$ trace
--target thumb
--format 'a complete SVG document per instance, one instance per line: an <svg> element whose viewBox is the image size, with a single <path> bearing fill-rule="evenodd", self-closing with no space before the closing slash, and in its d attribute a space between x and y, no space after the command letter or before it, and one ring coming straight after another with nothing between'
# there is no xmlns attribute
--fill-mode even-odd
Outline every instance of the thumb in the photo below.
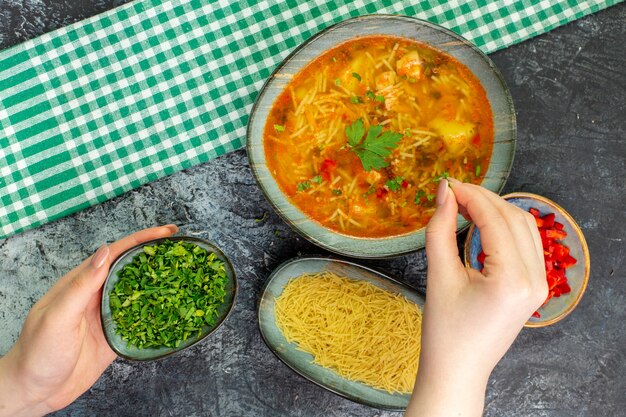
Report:
<svg viewBox="0 0 626 417"><path fill-rule="evenodd" d="M80 318L87 308L94 295L98 294L108 274L111 261L109 257L110 251L108 245L102 245L87 262L85 262L81 268L61 292L55 304L61 310L61 314L69 321Z"/></svg>
<svg viewBox="0 0 626 417"><path fill-rule="evenodd" d="M426 230L426 252L428 264L428 269L429 277L432 273L437 276L452 276L462 265L459 257L456 236L458 205L454 194L449 187L447 179L442 179L438 187L436 201L437 207L435 212L428 224Z"/></svg>

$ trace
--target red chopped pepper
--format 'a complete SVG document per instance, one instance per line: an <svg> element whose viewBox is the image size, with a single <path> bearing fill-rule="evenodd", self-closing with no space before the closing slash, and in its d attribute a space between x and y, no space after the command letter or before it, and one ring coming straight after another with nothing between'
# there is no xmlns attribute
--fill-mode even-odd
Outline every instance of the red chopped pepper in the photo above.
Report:
<svg viewBox="0 0 626 417"><path fill-rule="evenodd" d="M562 230L552 229L544 229L546 238L553 239L561 240L565 238L568 234L566 232Z"/></svg>
<svg viewBox="0 0 626 417"><path fill-rule="evenodd" d="M330 159L325 159L322 163L320 170L320 174L325 181L330 181L331 178L330 175L337 167L337 162Z"/></svg>
<svg viewBox="0 0 626 417"><path fill-rule="evenodd" d="M536 219L544 250L544 257L546 272L546 277L549 289L549 294L544 305L553 297L559 297L564 294L571 292L566 275L566 270L578 261L569 254L569 248L561 242L568 234L563 230L564 226L555 220L555 214L551 212L541 217L539 209L531 208L529 210ZM541 313L535 312L532 316L539 318Z"/></svg>
<svg viewBox="0 0 626 417"><path fill-rule="evenodd" d="M543 220L543 227L547 227L546 228L555 226L554 225L555 219L555 215L554 213L550 213L540 218Z"/></svg>
<svg viewBox="0 0 626 417"><path fill-rule="evenodd" d="M478 262L480 262L481 264L485 264L484 263L486 256L483 250L482 252L482 249L477 258Z"/></svg>
<svg viewBox="0 0 626 417"><path fill-rule="evenodd" d="M378 188L376 191L376 197L381 198L382 198L387 195L388 191L387 189L383 188Z"/></svg>

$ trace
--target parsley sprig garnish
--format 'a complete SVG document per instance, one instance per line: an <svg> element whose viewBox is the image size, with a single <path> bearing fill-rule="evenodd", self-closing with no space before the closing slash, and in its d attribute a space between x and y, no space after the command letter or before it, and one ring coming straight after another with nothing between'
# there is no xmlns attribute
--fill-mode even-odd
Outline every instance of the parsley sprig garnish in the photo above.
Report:
<svg viewBox="0 0 626 417"><path fill-rule="evenodd" d="M364 139L363 138L366 132L362 119L358 119L346 128L345 132L348 139L348 144L361 160L364 170L369 171L372 169L379 169L389 166L388 162L385 160L397 145L403 135L392 131L382 131L383 127L379 125L371 126Z"/></svg>

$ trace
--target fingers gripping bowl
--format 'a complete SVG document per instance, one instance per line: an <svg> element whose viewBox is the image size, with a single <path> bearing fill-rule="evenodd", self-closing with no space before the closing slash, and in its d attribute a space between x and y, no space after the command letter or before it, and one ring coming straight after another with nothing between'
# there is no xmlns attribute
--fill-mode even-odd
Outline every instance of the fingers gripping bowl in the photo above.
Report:
<svg viewBox="0 0 626 417"><path fill-rule="evenodd" d="M400 255L424 247L424 227L434 209L434 192L438 179L450 175L499 191L507 178L513 160L515 137L515 118L510 95L498 71L487 57L458 35L430 23L406 17L373 15L344 21L323 31L294 51L277 69L265 84L253 108L248 128L248 154L255 177L266 196L283 219L302 235L323 248L345 255L367 258L379 258ZM459 216L458 231L468 223Z"/></svg>
<svg viewBox="0 0 626 417"><path fill-rule="evenodd" d="M508 202L524 210L532 213L536 218L543 246L549 290L549 298L526 323L524 327L544 327L560 321L573 311L581 299L586 288L590 271L590 256L585 238L579 226L569 213L554 202L542 196L530 193L517 192L502 196ZM466 266L480 270L484 262L479 229L472 225L469 230L465 243L464 253Z"/></svg>

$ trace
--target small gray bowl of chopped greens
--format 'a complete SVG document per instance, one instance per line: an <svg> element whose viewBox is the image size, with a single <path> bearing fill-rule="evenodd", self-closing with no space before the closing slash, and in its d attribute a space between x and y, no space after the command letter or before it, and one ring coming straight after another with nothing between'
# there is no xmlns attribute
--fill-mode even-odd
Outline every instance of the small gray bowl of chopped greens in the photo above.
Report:
<svg viewBox="0 0 626 417"><path fill-rule="evenodd" d="M128 360L145 361L157 359L173 354L197 343L215 331L225 320L234 306L237 290L237 282L234 268L224 253L212 243L200 238L180 236L148 241L128 250L118 257L112 264L103 288L101 306L101 318L104 335L111 348L120 356Z"/></svg>

